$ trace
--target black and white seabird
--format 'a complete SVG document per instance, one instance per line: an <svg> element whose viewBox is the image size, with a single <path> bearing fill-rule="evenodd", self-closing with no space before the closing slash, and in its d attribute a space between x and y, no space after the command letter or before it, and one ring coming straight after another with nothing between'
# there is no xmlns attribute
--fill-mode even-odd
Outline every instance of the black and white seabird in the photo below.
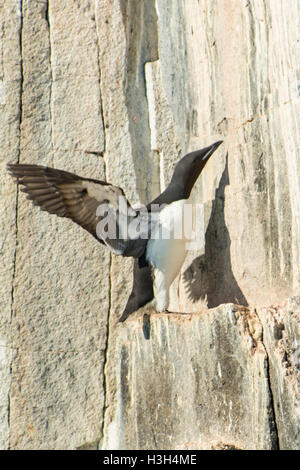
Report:
<svg viewBox="0 0 300 470"><path fill-rule="evenodd" d="M134 258L133 287L120 321L123 321L133 312L155 298L157 311L166 311L169 301L169 288L182 266L186 251L186 237L175 237L176 224L182 223L180 215L196 181L209 158L223 141L219 141L207 147L187 154L177 163L170 183L162 193L144 208L133 208L126 198L122 189L109 183L94 179L84 178L68 172L38 165L24 164L8 164L8 171L22 187L21 190L27 194L27 198L43 210L56 215L69 218L91 233L100 243L104 244L115 254ZM132 234L127 227L140 225L146 220L147 231L140 230ZM166 225L170 236L161 238L160 234ZM110 224L115 227L114 233L109 233L106 227ZM120 198L124 203L120 207Z"/></svg>

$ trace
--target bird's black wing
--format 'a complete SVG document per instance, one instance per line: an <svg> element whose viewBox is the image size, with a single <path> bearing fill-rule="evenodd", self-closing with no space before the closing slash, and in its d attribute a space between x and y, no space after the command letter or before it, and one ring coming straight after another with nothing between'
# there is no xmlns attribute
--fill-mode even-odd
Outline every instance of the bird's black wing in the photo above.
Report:
<svg viewBox="0 0 300 470"><path fill-rule="evenodd" d="M125 226L137 215L130 205L121 188L102 181L84 178L68 172L38 165L16 164L8 164L8 170L22 187L22 191L26 193L28 199L43 210L61 217L68 217L90 233L99 241L106 244L117 255L139 257L144 253L147 241L143 239L131 239L123 235ZM128 211L120 213L120 198L122 198L123 205ZM109 228L114 229L109 232Z"/></svg>

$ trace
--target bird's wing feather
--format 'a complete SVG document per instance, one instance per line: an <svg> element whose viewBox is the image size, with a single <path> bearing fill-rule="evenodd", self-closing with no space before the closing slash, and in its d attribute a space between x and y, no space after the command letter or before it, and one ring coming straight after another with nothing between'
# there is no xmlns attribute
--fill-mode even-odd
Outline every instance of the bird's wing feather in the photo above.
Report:
<svg viewBox="0 0 300 470"><path fill-rule="evenodd" d="M69 218L89 232L99 241L105 244L118 255L140 257L145 250L146 240L132 240L128 238L122 238L122 227L119 222L126 224L135 215L121 188L102 181L84 178L68 172L38 165L16 164L8 164L8 170L22 187L22 191L26 193L28 199L43 210L56 215ZM122 219L119 218L119 197L124 197L125 204L131 215L122 215ZM107 232L107 225L98 225L105 218L117 227L112 237ZM102 204L101 212L97 211Z"/></svg>

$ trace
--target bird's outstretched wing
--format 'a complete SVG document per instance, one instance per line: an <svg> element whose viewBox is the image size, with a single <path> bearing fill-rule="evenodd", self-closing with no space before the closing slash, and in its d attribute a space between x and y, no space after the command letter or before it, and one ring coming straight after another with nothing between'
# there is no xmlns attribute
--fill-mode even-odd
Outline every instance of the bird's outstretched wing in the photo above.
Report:
<svg viewBox="0 0 300 470"><path fill-rule="evenodd" d="M22 187L21 190L27 194L27 198L43 210L61 217L68 217L89 232L99 241L106 244L117 255L139 257L144 253L147 240L143 239L132 239L123 236L124 228L137 214L130 205L121 188L99 180L89 179L64 171L38 165L18 164L8 164L8 171ZM123 202L122 210L120 213L120 197ZM114 229L109 232L110 227Z"/></svg>

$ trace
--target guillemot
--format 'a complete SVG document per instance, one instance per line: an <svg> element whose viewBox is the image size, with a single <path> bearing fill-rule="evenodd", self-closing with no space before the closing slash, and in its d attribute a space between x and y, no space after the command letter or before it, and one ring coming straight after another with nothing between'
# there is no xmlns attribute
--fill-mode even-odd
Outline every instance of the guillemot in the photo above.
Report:
<svg viewBox="0 0 300 470"><path fill-rule="evenodd" d="M169 288L181 268L186 252L186 236L176 237L177 226L182 223L182 212L194 185L209 158L223 141L219 141L207 147L185 155L177 164L170 182L166 189L145 207L133 208L126 198L123 189L107 182L83 177L61 170L33 164L8 164L8 171L22 187L21 190L27 194L27 198L43 210L61 217L68 217L93 235L100 243L104 244L114 253L121 256L134 258L133 287L125 308L120 318L122 322L133 312L155 298L157 311L166 311L169 301Z"/></svg>

